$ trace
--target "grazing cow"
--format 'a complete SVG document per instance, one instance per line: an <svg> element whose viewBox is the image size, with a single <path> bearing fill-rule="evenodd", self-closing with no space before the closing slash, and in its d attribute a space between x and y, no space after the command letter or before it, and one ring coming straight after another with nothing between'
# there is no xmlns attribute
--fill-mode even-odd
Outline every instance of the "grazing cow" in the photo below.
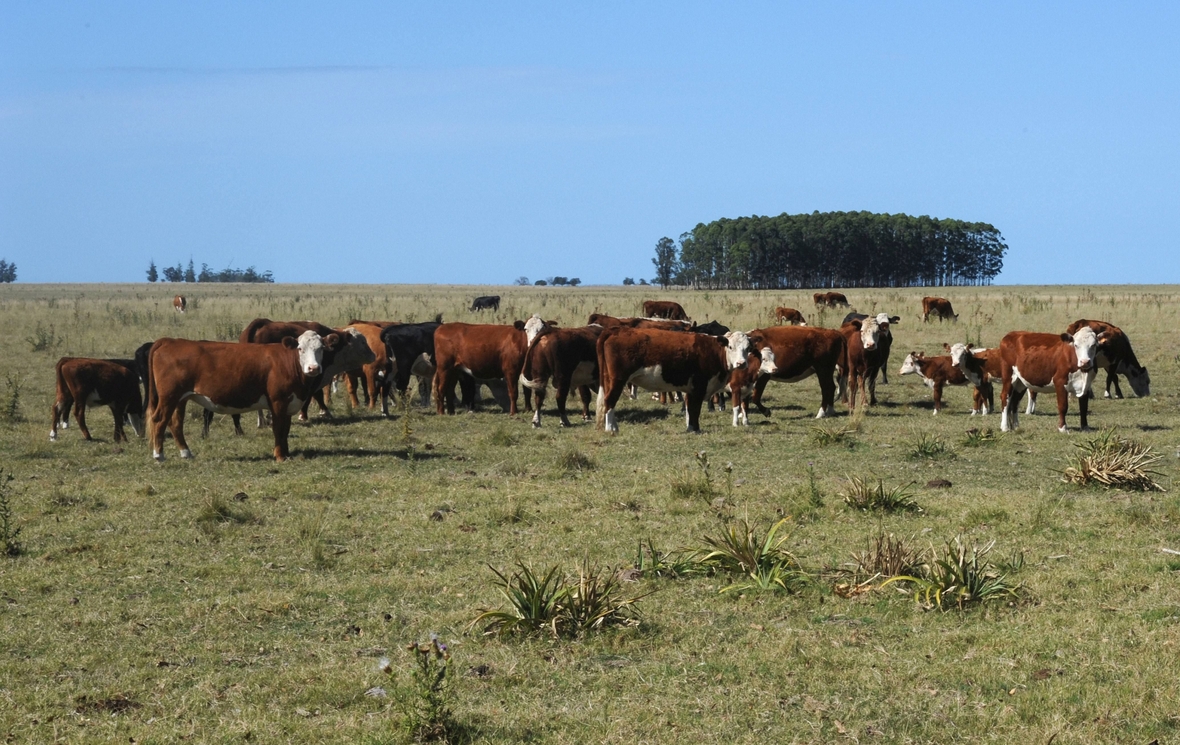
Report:
<svg viewBox="0 0 1180 745"><path fill-rule="evenodd" d="M900 316L890 316L885 313L879 313L875 318L881 330L880 349L881 365L879 369L882 384L888 384L887 368L893 339L891 331L892 327L900 322ZM854 320L864 321L869 315L854 312L850 312L843 320L842 325L847 324ZM874 372L869 384L875 389L875 380L876 374Z"/></svg>
<svg viewBox="0 0 1180 745"><path fill-rule="evenodd" d="M137 436L143 436L143 405L137 376L129 361L63 357L56 364L56 398L52 408L50 440L56 441L59 421L64 428L68 428L68 418L72 407L79 428L85 440L92 439L86 424L85 415L87 406L109 406L114 418L114 442L127 441L123 426L125 419L129 419Z"/></svg>
<svg viewBox="0 0 1180 745"><path fill-rule="evenodd" d="M749 338L742 332L734 331L721 338L700 334L688 334L651 329L621 328L605 330L596 342L600 380L596 417L599 426L610 432L618 433L618 423L614 409L626 386L631 383L649 390L686 392L685 412L688 432L700 432L699 417L704 400L725 386L731 370L746 365L750 346Z"/></svg>
<svg viewBox="0 0 1180 745"><path fill-rule="evenodd" d="M971 382L960 368L955 365L950 355L928 357L922 352L911 352L905 359L899 373L900 375L917 374L927 386L932 388L935 416L942 410L942 392L945 385L966 386ZM973 401L972 416L982 409L984 414L988 413L986 399L979 387L973 390ZM990 392L990 383L984 383Z"/></svg>
<svg viewBox="0 0 1180 745"><path fill-rule="evenodd" d="M411 376L416 376L420 381L419 388L424 406L429 404L430 384L435 374L435 356L434 333L441 324L441 315L433 322L392 325L382 330L381 337L386 347L386 354L393 362L393 382L399 394L403 394L408 388ZM459 381L464 402L474 399L474 386L470 378L462 376Z"/></svg>
<svg viewBox="0 0 1180 745"><path fill-rule="evenodd" d="M472 311L491 309L498 312L500 301L500 295L494 295L492 296L479 296L474 299L469 310Z"/></svg>
<svg viewBox="0 0 1180 745"><path fill-rule="evenodd" d="M675 331L691 331L694 327L693 322L682 320L670 320L639 317L614 317L603 314L594 313L589 316L588 325L598 325L604 328L615 328L619 327L640 328Z"/></svg>
<svg viewBox="0 0 1180 745"><path fill-rule="evenodd" d="M1083 430L1088 428L1088 392L1096 373L1095 359L1100 345L1106 340L1106 334L1097 334L1087 326L1083 326L1074 334L1052 334L1018 331L1009 332L1003 339L999 348L1002 380L1001 403L1001 430L1006 432L1018 428L1017 412L1020 398L1026 390L1047 391L1053 390L1057 395L1059 432L1067 432L1065 421L1069 397L1072 393L1079 401L1080 425Z"/></svg>
<svg viewBox="0 0 1180 745"><path fill-rule="evenodd" d="M174 309L178 312L183 313L186 311L187 303L185 296L181 295L174 296L173 303Z"/></svg>
<svg viewBox="0 0 1180 745"><path fill-rule="evenodd" d="M957 321L959 317L953 310L951 302L947 299L939 297L928 296L923 298L922 302L923 306L923 322L926 323L931 315L937 316L940 321L947 320Z"/></svg>
<svg viewBox="0 0 1180 745"><path fill-rule="evenodd" d="M653 301L649 300L642 303L642 311L644 316L650 318L660 318L670 320L688 321L689 318L681 305L673 301Z"/></svg>
<svg viewBox="0 0 1180 745"><path fill-rule="evenodd" d="M1111 398L1112 383L1115 391L1113 398L1119 399L1123 398L1118 379L1120 374L1125 376L1136 396L1145 397L1150 395L1150 378L1147 368L1140 365L1133 351L1128 337L1120 328L1108 322L1080 319L1069 325L1065 332L1074 335L1082 326L1087 326L1098 334L1106 334L1105 342L1099 348L1096 363L1098 367L1105 370L1107 374L1104 398Z"/></svg>
<svg viewBox="0 0 1180 745"><path fill-rule="evenodd" d="M389 355L381 334L385 328L396 327L395 324L380 325L363 321L353 321L343 330L354 330L364 337L374 355L374 360L358 370L345 371L347 390L353 408L359 408L360 404L356 392L358 381L365 395L368 409L374 410L380 398L382 415L388 416L389 412L388 400L394 372L393 359Z"/></svg>
<svg viewBox="0 0 1180 745"><path fill-rule="evenodd" d="M817 293L813 294L813 300L816 306L821 307L835 308L840 307L849 307L848 300L844 294L837 292L828 292L824 293Z"/></svg>
<svg viewBox="0 0 1180 745"><path fill-rule="evenodd" d="M770 348L773 352L775 371L760 375L755 383L751 400L757 410L765 416L770 416L770 410L760 403L768 381L798 382L812 375L817 376L821 392L821 405L816 419L834 415L834 403L839 381L844 380L846 365L846 340L838 330L809 327L785 326L760 329L748 332L752 341L758 349Z"/></svg>
<svg viewBox="0 0 1180 745"><path fill-rule="evenodd" d="M434 339L436 371L434 376L433 389L437 414L454 414L455 408L454 386L462 374L470 375L479 383L502 378L507 387L510 416L517 413L518 380L523 367L527 344L523 321L517 321L513 326L484 324L446 323L440 325L435 332ZM531 402L531 389L525 388L526 405ZM474 396L464 404L472 410L475 403Z"/></svg>
<svg viewBox="0 0 1180 745"><path fill-rule="evenodd" d="M532 334L526 354L521 378L524 385L535 392L533 426L539 428L541 424L541 409L550 377L554 385L556 405L562 428L571 426L567 414L566 403L570 390L578 390L582 403L583 421L588 421L592 386L599 386L599 373L596 342L604 330L600 325L590 325L582 328L558 329L546 324L541 325L535 317L525 323L526 333Z"/></svg>
<svg viewBox="0 0 1180 745"><path fill-rule="evenodd" d="M849 383L844 387L850 410L855 410L858 387L864 401L867 386L868 392L867 404L876 405L875 388L875 377L883 362L880 346L880 340L882 329L876 318L867 318L863 321L853 319L839 329L846 339L847 358L846 373Z"/></svg>
<svg viewBox="0 0 1180 745"><path fill-rule="evenodd" d="M776 323L780 324L785 321L792 324L802 326L806 326L806 322L804 317L801 312L793 308L785 307L776 307L775 314Z"/></svg>
<svg viewBox="0 0 1180 745"><path fill-rule="evenodd" d="M951 357L952 364L962 371L967 380L975 388L973 415L978 414L985 415L994 410L994 399L993 382L1001 379L1000 353L998 349L975 348L972 344L955 343L955 346L944 344L944 348Z"/></svg>
<svg viewBox="0 0 1180 745"><path fill-rule="evenodd" d="M299 411L307 399L337 372L373 361L373 355L364 339L358 335L329 334L325 339L313 331L305 331L296 339L286 337L278 344L240 344L165 338L154 343L149 356L149 412L153 457L162 462L165 429L170 429L183 458L192 458L183 430L187 402L191 400L207 409L226 414L236 414L265 409L271 411L275 461L283 461L289 456L288 437L292 415Z"/></svg>

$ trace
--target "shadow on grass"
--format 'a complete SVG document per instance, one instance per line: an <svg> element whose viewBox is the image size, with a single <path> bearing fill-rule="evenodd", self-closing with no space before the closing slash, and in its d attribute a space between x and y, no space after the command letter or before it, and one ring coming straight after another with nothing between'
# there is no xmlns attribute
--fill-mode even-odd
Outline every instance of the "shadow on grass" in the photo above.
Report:
<svg viewBox="0 0 1180 745"><path fill-rule="evenodd" d="M615 412L620 422L636 424L640 424L663 420L668 418L670 414L669 409L656 409L615 409Z"/></svg>

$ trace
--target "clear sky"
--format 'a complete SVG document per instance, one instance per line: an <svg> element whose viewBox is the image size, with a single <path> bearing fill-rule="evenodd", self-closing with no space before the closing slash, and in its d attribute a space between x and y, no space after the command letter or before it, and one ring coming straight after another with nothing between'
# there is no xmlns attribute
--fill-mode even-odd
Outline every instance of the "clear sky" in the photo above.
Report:
<svg viewBox="0 0 1180 745"><path fill-rule="evenodd" d="M840 210L904 213L990 222L1010 245L1000 283L1180 283L1180 3L668 2L575 3L13 2L0 3L0 257L16 262L20 281L142 281L149 260L270 269L279 281L493 283L563 274L591 284L651 276L654 243L720 217Z"/></svg>

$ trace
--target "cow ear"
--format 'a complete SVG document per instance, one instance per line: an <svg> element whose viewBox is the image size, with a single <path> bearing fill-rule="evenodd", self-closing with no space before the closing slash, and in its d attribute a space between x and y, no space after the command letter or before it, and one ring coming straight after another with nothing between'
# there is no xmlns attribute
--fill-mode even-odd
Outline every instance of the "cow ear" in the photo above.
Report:
<svg viewBox="0 0 1180 745"><path fill-rule="evenodd" d="M1059 336L1063 342L1072 343L1073 339L1072 335L1068 333L1063 333Z"/></svg>
<svg viewBox="0 0 1180 745"><path fill-rule="evenodd" d="M943 347L943 348L946 352L950 353L951 352L951 348L949 344L944 342Z"/></svg>
<svg viewBox="0 0 1180 745"><path fill-rule="evenodd" d="M555 320L548 320L544 322L544 324L553 327L557 327L559 326L559 322Z"/></svg>
<svg viewBox="0 0 1180 745"><path fill-rule="evenodd" d="M296 349L298 346L298 342L295 338L291 337L284 337L281 343L287 348L292 349Z"/></svg>
<svg viewBox="0 0 1180 745"><path fill-rule="evenodd" d="M975 348L973 343L967 343L966 345L966 349L971 350Z"/></svg>
<svg viewBox="0 0 1180 745"><path fill-rule="evenodd" d="M718 337L711 337L716 339L721 346L728 347L729 345L729 339L723 335Z"/></svg>
<svg viewBox="0 0 1180 745"><path fill-rule="evenodd" d="M890 317L890 322L894 324L899 323L901 319L900 320L900 316L894 316Z"/></svg>
<svg viewBox="0 0 1180 745"><path fill-rule="evenodd" d="M862 329L862 321L859 319L853 319L848 323L858 330Z"/></svg>
<svg viewBox="0 0 1180 745"><path fill-rule="evenodd" d="M324 347L329 350L334 350L340 345L341 338L338 334L334 333L323 338Z"/></svg>
<svg viewBox="0 0 1180 745"><path fill-rule="evenodd" d="M524 322L518 320L513 323L514 327L518 330L524 330Z"/></svg>

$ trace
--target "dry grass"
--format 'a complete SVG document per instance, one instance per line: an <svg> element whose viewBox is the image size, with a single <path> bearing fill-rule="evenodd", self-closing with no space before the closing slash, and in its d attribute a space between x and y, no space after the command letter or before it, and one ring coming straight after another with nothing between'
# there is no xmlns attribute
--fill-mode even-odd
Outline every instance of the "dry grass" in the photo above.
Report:
<svg viewBox="0 0 1180 745"><path fill-rule="evenodd" d="M1097 437L1076 446L1080 451L1073 465L1063 469L1063 481L1081 485L1097 484L1105 487L1144 491L1165 491L1152 477L1161 475L1151 467L1157 465L1161 459L1150 446L1119 436L1112 430L1107 430Z"/></svg>

